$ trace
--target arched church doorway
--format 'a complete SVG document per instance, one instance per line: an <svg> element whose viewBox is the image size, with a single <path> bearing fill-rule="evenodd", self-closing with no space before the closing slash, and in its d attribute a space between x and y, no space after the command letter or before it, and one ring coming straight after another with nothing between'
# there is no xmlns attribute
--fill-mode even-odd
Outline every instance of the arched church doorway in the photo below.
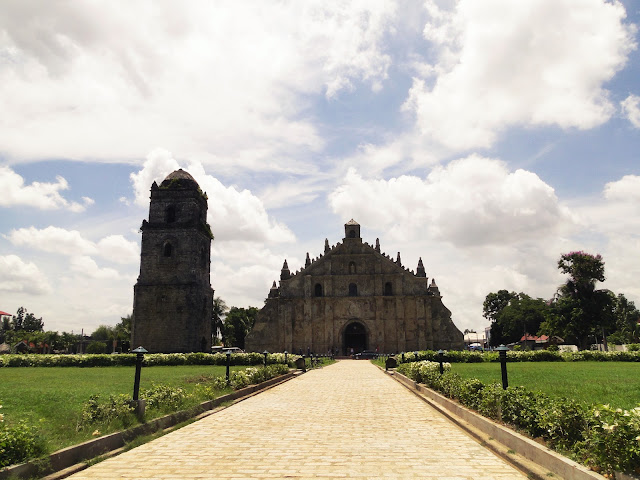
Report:
<svg viewBox="0 0 640 480"><path fill-rule="evenodd" d="M367 349L367 333L364 325L358 322L352 322L345 327L344 332L344 355L351 355L351 349L353 349L353 353L358 353Z"/></svg>

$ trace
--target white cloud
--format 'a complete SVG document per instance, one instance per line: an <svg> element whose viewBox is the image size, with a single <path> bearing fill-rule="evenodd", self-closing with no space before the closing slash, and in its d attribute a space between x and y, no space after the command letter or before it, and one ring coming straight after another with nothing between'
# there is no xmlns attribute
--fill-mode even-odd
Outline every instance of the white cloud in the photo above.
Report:
<svg viewBox="0 0 640 480"><path fill-rule="evenodd" d="M295 240L293 233L284 225L270 218L261 200L246 189L240 190L233 186L226 187L216 178L206 173L202 165L195 160L184 168L196 179L201 189L208 194L208 219L216 240L223 241L288 242ZM166 150L156 149L148 155L143 167L140 171L131 175L136 201L140 206L149 206L149 189L154 180L159 185L168 174L179 168L179 164Z"/></svg>
<svg viewBox="0 0 640 480"><path fill-rule="evenodd" d="M127 264L134 265L139 262L140 256L140 248L137 243L127 240L121 235L110 235L98 241L97 246L97 253L104 258L120 264Z"/></svg>
<svg viewBox="0 0 640 480"><path fill-rule="evenodd" d="M441 10L432 0L425 2L432 19L424 28L424 37L437 46L438 60L426 70L436 73L436 78L415 78L404 108L416 114L418 132L426 138L455 150L492 146L501 131L510 126L526 125L533 126L556 125L563 128L589 129L606 122L615 110L604 85L623 67L629 53L635 46L634 40L635 26L623 24L626 13L621 3L598 0L523 0L519 2L459 0L452 10Z"/></svg>
<svg viewBox="0 0 640 480"><path fill-rule="evenodd" d="M0 256L0 269L3 273L0 279L0 291L11 293L23 293L31 295L44 295L52 292L52 288L47 279L34 263L26 263L19 257L15 255L8 255L6 256Z"/></svg>
<svg viewBox="0 0 640 480"><path fill-rule="evenodd" d="M14 245L21 246L26 246L35 249L47 252L71 256L81 254L91 254L98 253L94 243L82 237L81 233L76 230L68 230L52 226L42 229L38 229L34 227L24 228L13 230L6 236Z"/></svg>
<svg viewBox="0 0 640 480"><path fill-rule="evenodd" d="M65 199L60 193L60 191L68 190L69 186L66 180L60 176L56 176L56 183L42 182L34 182L29 185L25 185L24 179L10 168L5 166L0 166L0 191L2 191L2 195L0 195L0 206L8 207L13 206L25 206L34 207L42 210L67 209L74 212L82 212L86 207L76 202L71 202ZM91 205L85 199L85 205Z"/></svg>
<svg viewBox="0 0 640 480"><path fill-rule="evenodd" d="M16 246L24 246L38 250L72 257L76 256L97 255L114 262L122 264L136 264L139 260L139 247L137 243L126 240L122 235L111 235L101 239L97 244L83 237L78 230L68 230L58 227L50 226L43 229L38 229L34 227L15 229L3 236Z"/></svg>
<svg viewBox="0 0 640 480"><path fill-rule="evenodd" d="M93 279L119 279L120 277L119 273L114 269L110 268L100 268L92 258L88 256L75 256L70 259L71 270L83 276Z"/></svg>
<svg viewBox="0 0 640 480"><path fill-rule="evenodd" d="M56 4L44 9L32 2L5 3L0 21L0 48L5 59L0 75L2 106L0 150L15 160L49 157L130 161L160 142L168 148L222 169L249 166L258 169L290 169L297 152L320 149L323 143L312 122L304 117L312 94L334 97L363 83L376 91L386 79L391 60L385 49L385 35L392 30L396 3L386 0L361 0L349 3L256 1L239 3L230 0L221 2L195 1L179 5L139 2L130 3L124 11L118 4Z"/></svg>
<svg viewBox="0 0 640 480"><path fill-rule="evenodd" d="M621 103L622 110L626 117L632 124L636 128L640 128L640 97L636 95L630 95L625 99Z"/></svg>
<svg viewBox="0 0 640 480"><path fill-rule="evenodd" d="M157 147L148 154L142 168L136 173L132 173L130 176L133 186L136 203L141 206L149 206L150 189L154 181L159 185L168 174L180 168L178 163L173 157L169 151Z"/></svg>
<svg viewBox="0 0 640 480"><path fill-rule="evenodd" d="M510 173L502 162L477 156L472 156L452 162L446 167L435 167L425 180L412 176L403 176L386 180L367 180L353 170L349 171L343 184L330 194L329 199L332 209L372 225L389 228L402 225L396 234L398 239L410 239L424 234L441 241L447 241L459 246L475 246L489 244L507 244L530 238L537 238L557 232L565 224L573 221L569 211L559 203L553 189L532 172L520 169Z"/></svg>
<svg viewBox="0 0 640 480"><path fill-rule="evenodd" d="M615 182L610 182L605 185L603 194L606 199L611 201L640 202L640 176L634 175L627 175Z"/></svg>

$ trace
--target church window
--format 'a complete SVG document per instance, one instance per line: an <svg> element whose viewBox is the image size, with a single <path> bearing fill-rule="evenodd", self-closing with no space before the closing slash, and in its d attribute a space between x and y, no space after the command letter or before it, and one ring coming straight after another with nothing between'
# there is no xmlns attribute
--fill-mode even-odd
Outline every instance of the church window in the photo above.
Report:
<svg viewBox="0 0 640 480"><path fill-rule="evenodd" d="M315 285L314 297L321 297L323 296L322 285L319 283Z"/></svg>
<svg viewBox="0 0 640 480"><path fill-rule="evenodd" d="M171 257L173 252L173 248L170 242L166 242L164 245L163 249L163 253L164 257Z"/></svg>
<svg viewBox="0 0 640 480"><path fill-rule="evenodd" d="M176 221L176 209L175 205L170 205L166 208L165 213L165 219L166 223L172 223Z"/></svg>
<svg viewBox="0 0 640 480"><path fill-rule="evenodd" d="M349 232L349 238L355 238L356 236L356 231L352 229Z"/></svg>
<svg viewBox="0 0 640 480"><path fill-rule="evenodd" d="M357 290L357 286L355 283L351 283L350 285L349 283L349 296L357 296L358 294Z"/></svg>
<svg viewBox="0 0 640 480"><path fill-rule="evenodd" d="M355 274L356 272L356 265L353 261L349 263L349 273L351 274Z"/></svg>
<svg viewBox="0 0 640 480"><path fill-rule="evenodd" d="M384 288L384 295L387 296L393 295L393 290L392 283L390 282L386 282Z"/></svg>

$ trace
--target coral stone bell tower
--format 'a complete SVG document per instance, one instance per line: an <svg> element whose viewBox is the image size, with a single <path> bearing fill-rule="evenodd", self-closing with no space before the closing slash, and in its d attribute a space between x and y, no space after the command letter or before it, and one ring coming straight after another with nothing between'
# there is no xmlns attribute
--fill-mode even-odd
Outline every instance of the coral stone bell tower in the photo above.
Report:
<svg viewBox="0 0 640 480"><path fill-rule="evenodd" d="M149 221L143 220L141 228L142 233L140 275L134 288L134 303L131 348L142 346L150 352L211 352L211 321L213 301L213 291L210 284L210 247L213 236L206 219L207 209L207 198L191 175L181 169L168 175L159 187L155 181L151 187Z"/></svg>

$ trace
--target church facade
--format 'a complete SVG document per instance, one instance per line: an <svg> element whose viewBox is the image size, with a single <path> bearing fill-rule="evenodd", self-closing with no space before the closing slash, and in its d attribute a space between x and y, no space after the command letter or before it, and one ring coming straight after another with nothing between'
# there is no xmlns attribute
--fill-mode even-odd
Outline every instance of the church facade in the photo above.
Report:
<svg viewBox="0 0 640 480"><path fill-rule="evenodd" d="M134 301L131 343L132 349L141 346L153 353L188 352L210 352L212 343L211 322L213 303L213 292L210 282L210 249L213 236L207 221L207 198L191 175L181 169L170 173L159 186L154 182L151 187L149 220L143 220L141 228L142 233L140 274L134 287Z"/></svg>
<svg viewBox="0 0 640 480"><path fill-rule="evenodd" d="M332 248L325 239L324 254L312 260L307 252L305 268L292 274L285 259L281 272L279 288L274 282L264 306L258 314L254 327L245 339L245 348L249 351L292 352L296 353L309 351L317 353L335 352L344 355L365 350L374 350L385 353L431 349L463 349L463 335L451 320L451 313L444 305L438 288L433 278L429 284L421 258L414 273L403 266L399 252L395 260L381 252L378 239L374 247L362 241L359 224L352 220L345 225L345 238Z"/></svg>

